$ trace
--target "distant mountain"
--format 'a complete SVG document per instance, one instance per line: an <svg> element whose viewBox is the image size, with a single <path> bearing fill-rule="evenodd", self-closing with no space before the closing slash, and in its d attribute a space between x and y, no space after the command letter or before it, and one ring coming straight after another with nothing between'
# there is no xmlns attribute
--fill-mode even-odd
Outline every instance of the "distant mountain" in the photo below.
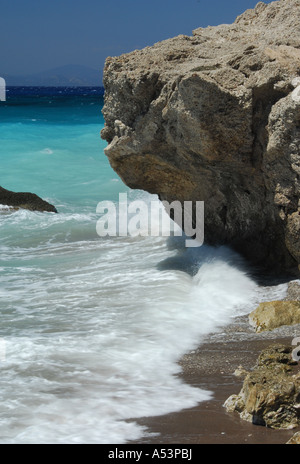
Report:
<svg viewBox="0 0 300 464"><path fill-rule="evenodd" d="M102 72L82 65L68 65L55 68L49 70L29 75L19 76L1 75L6 81L6 86L49 86L47 87L56 86L72 87L83 86L102 86Z"/></svg>

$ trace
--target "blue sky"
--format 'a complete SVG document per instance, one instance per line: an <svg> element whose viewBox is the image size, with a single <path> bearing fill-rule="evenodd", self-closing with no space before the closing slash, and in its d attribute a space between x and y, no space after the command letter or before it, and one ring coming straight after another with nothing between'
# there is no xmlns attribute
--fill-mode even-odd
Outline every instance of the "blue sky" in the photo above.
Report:
<svg viewBox="0 0 300 464"><path fill-rule="evenodd" d="M0 74L24 75L38 72L60 66L75 64L88 66L98 70L102 70L105 58L109 56L114 56L147 46L159 41L181 34L191 35L194 28L233 22L235 18L245 10L256 6L257 0L126 0L1 0L0 55Z"/></svg>

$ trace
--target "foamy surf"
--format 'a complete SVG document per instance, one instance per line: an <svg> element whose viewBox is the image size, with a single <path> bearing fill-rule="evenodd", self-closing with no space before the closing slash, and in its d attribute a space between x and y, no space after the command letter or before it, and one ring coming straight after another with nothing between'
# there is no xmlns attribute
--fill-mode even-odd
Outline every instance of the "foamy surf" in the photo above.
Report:
<svg viewBox="0 0 300 464"><path fill-rule="evenodd" d="M178 361L185 352L195 348L208 333L229 322L254 296L256 286L246 274L228 263L213 249L206 249L197 273L193 275L177 269L159 270L162 261L169 263L177 253L168 249L166 239L149 237L144 239L123 239L44 245L23 255L19 249L14 251L20 266L6 276L1 294L1 302L7 308L3 313L3 326L6 336L6 361L2 365L2 421L0 427L1 443L122 443L142 437L147 431L128 419L177 411L195 406L200 402L211 398L212 393L185 384L176 376L180 371ZM187 251L180 260L192 263L191 251ZM11 390L12 383L15 387L13 396Z"/></svg>

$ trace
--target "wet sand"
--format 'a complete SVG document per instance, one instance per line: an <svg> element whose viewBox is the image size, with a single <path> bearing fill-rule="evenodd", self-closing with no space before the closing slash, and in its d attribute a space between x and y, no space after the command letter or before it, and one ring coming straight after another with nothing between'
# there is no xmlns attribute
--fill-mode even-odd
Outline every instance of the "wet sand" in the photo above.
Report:
<svg viewBox="0 0 300 464"><path fill-rule="evenodd" d="M242 420L237 413L227 413L223 405L228 397L239 392L242 386L243 379L234 375L235 370L240 366L247 370L251 370L255 364L261 350L275 343L280 343L291 345L292 341L296 336L300 336L300 326L286 327L257 335L249 325L247 317L235 319L232 325L207 338L203 344L196 350L185 355L180 362L182 369L181 377L186 382L194 386L213 392L213 398L209 401L201 403L196 407L179 412L157 417L150 417L134 420L147 428L148 432L155 435L146 437L137 443L142 444L285 444L300 429L288 430L272 430L262 426L257 426Z"/></svg>

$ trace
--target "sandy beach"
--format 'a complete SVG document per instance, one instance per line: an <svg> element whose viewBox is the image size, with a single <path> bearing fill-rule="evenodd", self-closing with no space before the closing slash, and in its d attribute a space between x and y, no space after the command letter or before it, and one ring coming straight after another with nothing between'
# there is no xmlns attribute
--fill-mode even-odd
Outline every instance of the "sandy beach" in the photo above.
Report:
<svg viewBox="0 0 300 464"><path fill-rule="evenodd" d="M231 395L239 392L242 386L243 379L233 374L240 365L248 371L254 366L261 350L275 343L281 343L291 345L292 340L300 333L300 326L286 327L257 335L248 324L248 316L234 320L232 324L219 332L210 336L198 349L185 355L180 362L182 369L181 375L185 382L213 392L213 398L209 401L200 403L197 407L172 414L162 416L139 419L135 422L147 427L148 431L156 435L138 441L139 444L285 444L300 429L288 430L274 430L252 424L242 420L234 413L227 413L223 405L226 399Z"/></svg>

